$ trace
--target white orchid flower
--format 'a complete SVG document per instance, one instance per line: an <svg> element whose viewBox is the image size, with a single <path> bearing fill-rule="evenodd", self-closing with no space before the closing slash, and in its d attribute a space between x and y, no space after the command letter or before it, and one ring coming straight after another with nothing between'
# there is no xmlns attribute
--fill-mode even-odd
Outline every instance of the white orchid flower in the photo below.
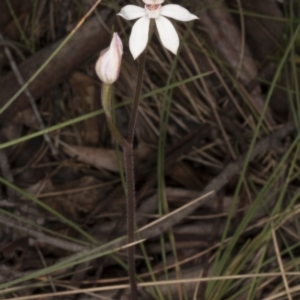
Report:
<svg viewBox="0 0 300 300"><path fill-rule="evenodd" d="M123 51L123 45L118 33L114 33L110 46L110 47L102 51L96 63L95 67L96 73L102 82L106 84L112 84L117 80L119 76Z"/></svg>
<svg viewBox="0 0 300 300"><path fill-rule="evenodd" d="M179 37L172 23L165 17L169 17L181 21L185 22L197 19L199 18L192 14L186 9L180 6L181 5L170 4L162 6L161 4L165 0L142 0L145 4L145 8L133 5L127 5L121 9L119 15L125 19L128 20L138 19L133 26L129 42L129 47L134 59L135 59L143 52L147 45L149 35L150 19L155 19L156 26L159 34L160 39L164 47L166 48L176 55L179 47Z"/></svg>

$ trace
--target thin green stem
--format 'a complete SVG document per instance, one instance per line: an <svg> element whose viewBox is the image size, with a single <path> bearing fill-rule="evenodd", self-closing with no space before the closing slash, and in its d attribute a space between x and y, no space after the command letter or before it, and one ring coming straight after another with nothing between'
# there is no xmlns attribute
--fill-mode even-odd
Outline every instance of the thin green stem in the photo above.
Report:
<svg viewBox="0 0 300 300"><path fill-rule="evenodd" d="M117 142L123 149L127 147L128 146L128 142L126 140L121 134L116 126L112 117L111 110L111 103L112 85L107 84L103 84L102 87L101 92L101 96L103 109L105 113L107 123L110 131L113 137Z"/></svg>

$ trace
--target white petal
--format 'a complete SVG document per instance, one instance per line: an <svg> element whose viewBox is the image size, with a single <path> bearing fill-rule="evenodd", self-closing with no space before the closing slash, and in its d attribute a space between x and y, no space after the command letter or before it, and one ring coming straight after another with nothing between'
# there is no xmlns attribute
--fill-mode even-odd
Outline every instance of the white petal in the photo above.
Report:
<svg viewBox="0 0 300 300"><path fill-rule="evenodd" d="M174 27L170 21L161 15L159 18L155 19L156 24L160 38L161 41L164 47L166 48L176 55L178 50L179 44L179 38L177 33Z"/></svg>
<svg viewBox="0 0 300 300"><path fill-rule="evenodd" d="M143 52L147 45L148 41L149 32L150 20L148 17L149 16L145 16L137 20L133 26L130 37L129 44L130 50L132 54L134 59L135 59Z"/></svg>
<svg viewBox="0 0 300 300"><path fill-rule="evenodd" d="M162 6L161 11L160 9L160 14L166 17L168 17L181 21L190 21L196 19L200 19L195 15L191 14L188 10L179 5L173 4L168 4L170 5L166 5Z"/></svg>
<svg viewBox="0 0 300 300"><path fill-rule="evenodd" d="M135 19L140 18L146 15L146 12L144 8L138 6L132 5L126 5L126 6L122 8L119 14L116 14L122 17L127 20L131 20Z"/></svg>

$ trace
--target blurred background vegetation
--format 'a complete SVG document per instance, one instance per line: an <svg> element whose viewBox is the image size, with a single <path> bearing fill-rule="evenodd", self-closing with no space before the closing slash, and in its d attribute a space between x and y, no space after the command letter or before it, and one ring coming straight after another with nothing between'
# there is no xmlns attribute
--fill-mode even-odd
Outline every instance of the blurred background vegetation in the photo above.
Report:
<svg viewBox="0 0 300 300"><path fill-rule="evenodd" d="M157 33L153 36L148 53L142 98L135 139L137 210L137 228L148 227L139 234L145 241L137 246L137 272L141 299L269 299L299 299L300 281L299 232L300 112L299 68L300 56L300 3L296 0L179 0L171 2L182 5L201 19L187 23L173 22L180 36L182 46L176 57L161 46ZM0 5L0 223L0 299L128 299L126 251L118 248L124 244L125 198L121 155L108 130L100 105L100 83L95 74L94 65L100 51L108 47L113 32L117 31L125 44L120 78L114 87L114 113L119 128L125 136L135 83L137 66L128 49L128 38L133 23L116 16L122 6L129 4L143 5L142 1L72 0L1 0ZM215 192L205 198L198 199L210 191Z"/></svg>

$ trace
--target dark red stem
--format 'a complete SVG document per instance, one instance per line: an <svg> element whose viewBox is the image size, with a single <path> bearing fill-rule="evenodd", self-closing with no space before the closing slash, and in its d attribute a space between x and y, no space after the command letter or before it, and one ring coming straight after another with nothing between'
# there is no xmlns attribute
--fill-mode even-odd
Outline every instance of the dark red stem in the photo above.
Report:
<svg viewBox="0 0 300 300"><path fill-rule="evenodd" d="M140 56L138 69L137 80L136 88L132 107L128 129L128 136L127 140L128 144L123 149L124 163L126 176L127 204L127 235L128 243L133 243L135 240L135 212L136 208L135 193L134 168L133 141L136 123L141 92L146 58L146 49ZM128 270L131 289L131 300L137 300L137 285L135 275L135 246L128 247Z"/></svg>

